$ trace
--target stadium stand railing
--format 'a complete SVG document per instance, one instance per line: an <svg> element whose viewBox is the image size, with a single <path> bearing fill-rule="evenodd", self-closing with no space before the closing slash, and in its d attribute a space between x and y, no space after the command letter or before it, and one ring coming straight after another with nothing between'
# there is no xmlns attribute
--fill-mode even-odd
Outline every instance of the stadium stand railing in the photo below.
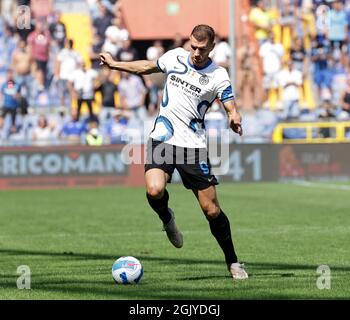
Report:
<svg viewBox="0 0 350 320"><path fill-rule="evenodd" d="M273 143L277 144L284 143L296 143L300 144L315 143L335 143L350 142L350 121L345 122L311 122L299 123L301 122L293 123L280 123L276 126L274 130L272 139Z"/></svg>

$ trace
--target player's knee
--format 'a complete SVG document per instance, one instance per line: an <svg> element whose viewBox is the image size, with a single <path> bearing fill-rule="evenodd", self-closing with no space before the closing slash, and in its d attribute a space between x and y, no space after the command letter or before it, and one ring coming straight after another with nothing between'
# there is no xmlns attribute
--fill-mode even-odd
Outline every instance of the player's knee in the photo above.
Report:
<svg viewBox="0 0 350 320"><path fill-rule="evenodd" d="M164 188L160 186L156 185L151 185L147 187L147 192L149 196L155 199L159 199L163 197L164 193Z"/></svg>
<svg viewBox="0 0 350 320"><path fill-rule="evenodd" d="M203 212L208 220L210 220L214 219L218 217L221 211L219 207L214 203L210 202L204 204L202 204L202 208Z"/></svg>

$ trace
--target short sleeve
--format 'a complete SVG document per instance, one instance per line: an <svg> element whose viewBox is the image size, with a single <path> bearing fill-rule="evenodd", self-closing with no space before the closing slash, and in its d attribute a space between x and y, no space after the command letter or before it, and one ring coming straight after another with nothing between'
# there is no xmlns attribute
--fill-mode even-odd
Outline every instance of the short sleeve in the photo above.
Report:
<svg viewBox="0 0 350 320"><path fill-rule="evenodd" d="M217 86L217 98L219 98L222 103L224 103L228 101L233 100L235 99L233 89L228 75L226 70L223 70L220 75L219 82Z"/></svg>
<svg viewBox="0 0 350 320"><path fill-rule="evenodd" d="M170 67L173 60L177 53L179 52L180 48L175 49L171 50L170 50L160 57L157 61L157 65L160 70L164 73L167 73L168 68Z"/></svg>

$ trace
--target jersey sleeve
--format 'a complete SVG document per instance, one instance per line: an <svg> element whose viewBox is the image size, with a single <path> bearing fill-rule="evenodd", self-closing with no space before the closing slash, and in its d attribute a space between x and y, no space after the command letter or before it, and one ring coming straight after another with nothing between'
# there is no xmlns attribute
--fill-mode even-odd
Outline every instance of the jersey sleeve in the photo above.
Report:
<svg viewBox="0 0 350 320"><path fill-rule="evenodd" d="M216 95L219 100L223 103L228 102L226 101L234 100L235 98L231 82L228 75L226 70L225 70L220 74L219 81L217 87L217 93Z"/></svg>
<svg viewBox="0 0 350 320"><path fill-rule="evenodd" d="M168 68L171 67L172 62L177 53L182 49L179 48L175 48L177 49L170 50L161 56L157 61L157 65L160 70L164 73L167 73Z"/></svg>

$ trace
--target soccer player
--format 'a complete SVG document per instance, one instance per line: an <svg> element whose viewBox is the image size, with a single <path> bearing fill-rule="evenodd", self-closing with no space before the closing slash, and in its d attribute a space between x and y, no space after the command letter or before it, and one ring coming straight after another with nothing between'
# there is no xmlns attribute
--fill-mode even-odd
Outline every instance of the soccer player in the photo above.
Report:
<svg viewBox="0 0 350 320"><path fill-rule="evenodd" d="M100 53L101 64L115 70L124 71L141 75L161 72L166 73L167 77L159 114L157 118L147 146L147 162L145 166L145 176L148 202L154 211L159 215L170 242L177 248L181 248L183 244L183 237L176 225L173 211L168 206L169 196L166 186L176 168L181 176L184 186L193 191L209 223L210 229L224 253L227 266L233 279L244 279L248 278L244 265L239 262L234 249L229 221L219 204L216 192L217 179L211 172L211 167L208 157L204 124L205 113L217 98L222 102L228 117L230 126L235 133L242 135L241 117L236 105L232 88L227 71L217 65L208 57L215 45L215 32L209 25L198 25L193 30L190 36L190 53L182 48L178 48L168 51L156 61L141 60L126 62L114 61L109 53Z"/></svg>

